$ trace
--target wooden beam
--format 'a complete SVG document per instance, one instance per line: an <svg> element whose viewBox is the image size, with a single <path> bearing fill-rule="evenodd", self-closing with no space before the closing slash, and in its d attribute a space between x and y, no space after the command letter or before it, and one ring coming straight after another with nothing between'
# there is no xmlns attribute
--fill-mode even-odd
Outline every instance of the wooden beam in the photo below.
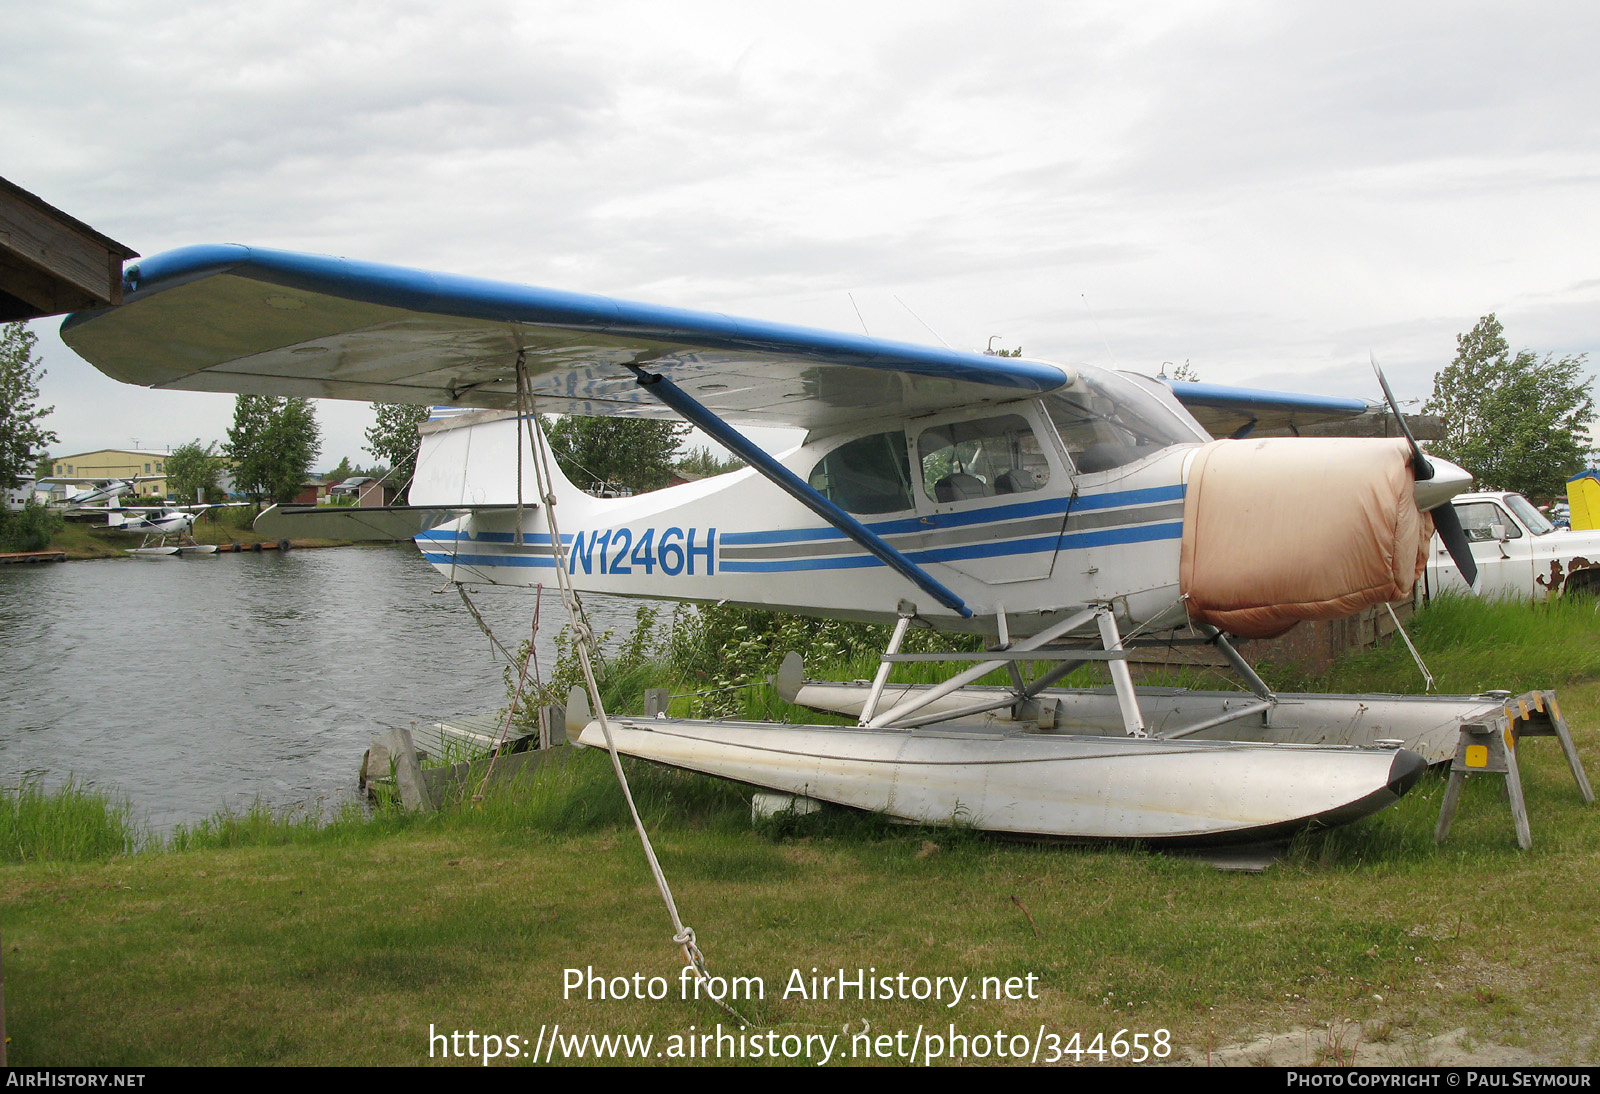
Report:
<svg viewBox="0 0 1600 1094"><path fill-rule="evenodd" d="M17 315L12 318L33 317L122 302L122 263L137 253L0 178L0 292L14 299L4 301L8 312L24 307L32 309L30 315Z"/></svg>
<svg viewBox="0 0 1600 1094"><path fill-rule="evenodd" d="M104 298L55 277L31 263L12 254L0 246L0 285L12 296L18 298L33 310L28 317L61 313L108 303Z"/></svg>

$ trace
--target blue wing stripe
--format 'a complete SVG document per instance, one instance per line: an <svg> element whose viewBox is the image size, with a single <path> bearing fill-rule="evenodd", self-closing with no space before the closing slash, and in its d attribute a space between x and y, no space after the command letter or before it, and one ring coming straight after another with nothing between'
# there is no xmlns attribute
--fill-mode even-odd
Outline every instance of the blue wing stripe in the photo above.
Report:
<svg viewBox="0 0 1600 1094"><path fill-rule="evenodd" d="M1204 407L1245 412L1281 412L1304 411L1333 416L1358 416L1369 408L1364 400L1237 387L1197 382L1166 380L1167 385L1182 404L1189 407Z"/></svg>

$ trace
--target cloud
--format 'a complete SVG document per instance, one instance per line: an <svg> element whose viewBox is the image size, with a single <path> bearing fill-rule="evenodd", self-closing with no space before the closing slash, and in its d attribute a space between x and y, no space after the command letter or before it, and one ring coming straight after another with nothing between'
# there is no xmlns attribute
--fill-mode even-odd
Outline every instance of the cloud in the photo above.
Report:
<svg viewBox="0 0 1600 1094"><path fill-rule="evenodd" d="M266 0L249 6L63 0L0 14L9 60L0 74L0 133L15 181L147 254L194 242L235 241L328 253L854 330L858 306L876 335L929 341L923 321L957 345L982 346L993 333L1040 356L1105 361L1147 370L1189 358L1209 380L1371 395L1365 356L1375 349L1406 398L1419 396L1475 317L1496 308L1514 337L1575 353L1595 346L1592 244L1597 235L1597 76L1588 54L1600 21L1587 5L1284 5L1261 2L919 5L692 3L318 3ZM77 395L55 398L85 422L119 390L46 359ZM328 460L359 449L359 427L343 427Z"/></svg>

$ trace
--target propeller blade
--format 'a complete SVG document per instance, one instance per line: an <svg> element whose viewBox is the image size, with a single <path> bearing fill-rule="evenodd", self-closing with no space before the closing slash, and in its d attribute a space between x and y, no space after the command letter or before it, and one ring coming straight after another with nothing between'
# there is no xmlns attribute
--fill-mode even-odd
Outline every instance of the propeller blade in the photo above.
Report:
<svg viewBox="0 0 1600 1094"><path fill-rule="evenodd" d="M1435 528L1454 563L1473 592L1479 592L1477 565L1458 515L1452 504L1446 502L1431 509ZM1409 428L1375 355L1369 354L1371 363L1389 407L1412 451L1412 462L1415 479L1419 482L1429 481L1436 475L1436 468L1426 457Z"/></svg>
<svg viewBox="0 0 1600 1094"><path fill-rule="evenodd" d="M1427 481L1433 477L1434 471L1432 464L1428 461L1410 430L1407 424L1374 353L1369 358L1389 407L1411 449L1414 475L1418 481Z"/></svg>
<svg viewBox="0 0 1600 1094"><path fill-rule="evenodd" d="M1463 578L1474 592L1478 592L1478 569L1467 538L1457 513L1453 505L1446 503L1431 511L1436 529Z"/></svg>

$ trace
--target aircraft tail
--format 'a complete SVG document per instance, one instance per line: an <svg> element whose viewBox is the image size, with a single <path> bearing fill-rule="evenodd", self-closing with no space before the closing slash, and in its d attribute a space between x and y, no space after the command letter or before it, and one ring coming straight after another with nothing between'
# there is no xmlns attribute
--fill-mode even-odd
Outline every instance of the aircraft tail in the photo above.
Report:
<svg viewBox="0 0 1600 1094"><path fill-rule="evenodd" d="M481 506L514 503L519 493L515 455L518 445L517 419L512 413L491 412L448 417L425 424L420 431L419 451L409 498L413 506ZM523 433L523 452L520 495L530 507L540 504L532 452ZM551 459L552 489L559 500L594 501L570 482Z"/></svg>

